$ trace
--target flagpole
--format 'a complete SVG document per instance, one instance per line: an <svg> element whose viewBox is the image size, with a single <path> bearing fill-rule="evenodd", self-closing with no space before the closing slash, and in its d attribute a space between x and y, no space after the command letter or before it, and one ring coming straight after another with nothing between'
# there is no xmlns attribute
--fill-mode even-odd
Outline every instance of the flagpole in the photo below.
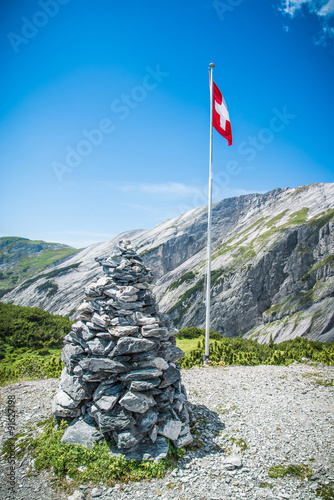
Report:
<svg viewBox="0 0 334 500"><path fill-rule="evenodd" d="M209 359L209 346L210 324L210 309L211 287L211 240L212 218L212 167L213 145L213 127L212 123L213 121L212 117L213 109L213 69L215 66L214 62L209 64L210 84L210 137L209 160L209 177L208 200L208 221L207 244L207 269L206 292L206 316L205 339L205 353L203 356L203 361L204 365L208 365Z"/></svg>

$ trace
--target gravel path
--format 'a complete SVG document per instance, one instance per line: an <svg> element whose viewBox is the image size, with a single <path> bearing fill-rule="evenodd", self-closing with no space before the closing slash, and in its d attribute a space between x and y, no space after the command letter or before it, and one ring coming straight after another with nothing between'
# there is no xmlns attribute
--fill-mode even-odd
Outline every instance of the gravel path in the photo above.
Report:
<svg viewBox="0 0 334 500"><path fill-rule="evenodd" d="M316 489L334 481L334 387L328 382L334 379L334 367L323 368L304 364L293 364L288 367L268 366L247 367L239 366L182 370L182 380L187 388L196 440L200 446L196 451L189 451L180 464L163 479L126 484L116 484L112 489L102 484L84 485L70 496L54 491L51 485L52 477L50 473L35 474L30 477L25 477L30 465L29 456L16 464L17 495L10 495L8 482L9 464L1 459L0 498L20 500L68 499L75 500L97 498L101 500L122 499L228 500L293 499L307 500L316 498ZM0 420L1 444L10 437L8 430L8 395L15 396L16 408L16 433L50 415L52 397L58 385L58 380L47 380L23 382L0 388L1 414ZM313 473L311 480L303 479L290 475L280 479L269 478L267 468L280 464L308 465Z"/></svg>

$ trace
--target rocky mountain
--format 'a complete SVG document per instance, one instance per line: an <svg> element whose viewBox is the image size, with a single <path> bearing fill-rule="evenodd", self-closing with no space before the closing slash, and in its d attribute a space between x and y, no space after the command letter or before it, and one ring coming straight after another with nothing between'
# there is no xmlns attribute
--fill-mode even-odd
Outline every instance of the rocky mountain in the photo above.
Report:
<svg viewBox="0 0 334 500"><path fill-rule="evenodd" d="M64 244L54 243L49 243L42 241L33 241L25 238L15 237L0 237L0 297L14 288L22 282L34 276L47 267L55 263L59 264L69 256L79 251Z"/></svg>
<svg viewBox="0 0 334 500"><path fill-rule="evenodd" d="M212 297L211 310L212 328L229 337L241 335L256 339L261 343L268 342L271 334L275 342L301 336L324 341L334 340L334 184L313 184L293 189L276 189L264 194L252 194L223 200L213 206L212 241ZM23 283L4 296L2 300L25 306L37 306L57 314L72 314L84 296L84 286L102 274L94 257L107 256L120 239L129 239L155 275L155 290L161 311L168 312L177 328L193 325L203 327L205 322L205 292L207 209L200 207L158 225L152 229L126 232L109 241L92 245L68 258L64 264L55 266L51 272L44 272Z"/></svg>

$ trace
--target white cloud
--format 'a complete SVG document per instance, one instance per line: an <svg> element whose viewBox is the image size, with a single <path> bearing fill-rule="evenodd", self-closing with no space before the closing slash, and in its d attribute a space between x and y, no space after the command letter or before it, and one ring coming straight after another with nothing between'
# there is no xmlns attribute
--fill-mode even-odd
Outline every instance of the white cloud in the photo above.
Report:
<svg viewBox="0 0 334 500"><path fill-rule="evenodd" d="M316 40L316 44L322 44L326 45L327 41L334 38L334 0L281 0L281 5L280 9L282 13L291 17L291 18L295 17L302 8L306 9L308 12L317 16L321 24L322 31Z"/></svg>
<svg viewBox="0 0 334 500"><path fill-rule="evenodd" d="M197 187L174 182L160 183L131 183L125 182L123 183L117 183L113 184L113 188L121 192L136 192L152 194L164 194L176 196L183 196L195 195L199 193L200 189Z"/></svg>
<svg viewBox="0 0 334 500"><path fill-rule="evenodd" d="M322 16L333 15L334 13L334 0L329 0L320 10L318 13L318 15Z"/></svg>

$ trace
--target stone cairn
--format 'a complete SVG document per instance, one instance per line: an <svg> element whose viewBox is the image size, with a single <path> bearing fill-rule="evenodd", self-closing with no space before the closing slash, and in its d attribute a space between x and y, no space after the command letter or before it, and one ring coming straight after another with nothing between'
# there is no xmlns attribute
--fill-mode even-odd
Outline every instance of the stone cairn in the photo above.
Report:
<svg viewBox="0 0 334 500"><path fill-rule="evenodd" d="M167 437L178 448L188 445L193 439L190 433L186 391L181 383L180 368L176 362L185 354L176 345L175 335L178 331L170 327L168 317L160 313L150 284L153 279L150 269L145 266L128 241L122 241L109 258L96 258L107 276L95 280L85 288L86 299L78 308L79 315L71 331L65 338L61 358L65 365L60 380L60 388L54 399L52 410L56 417L71 420L63 436L62 441L90 446L101 439L114 440L116 445L111 447L111 455L124 455L126 459L149 460L159 460L166 457L168 450Z"/></svg>

